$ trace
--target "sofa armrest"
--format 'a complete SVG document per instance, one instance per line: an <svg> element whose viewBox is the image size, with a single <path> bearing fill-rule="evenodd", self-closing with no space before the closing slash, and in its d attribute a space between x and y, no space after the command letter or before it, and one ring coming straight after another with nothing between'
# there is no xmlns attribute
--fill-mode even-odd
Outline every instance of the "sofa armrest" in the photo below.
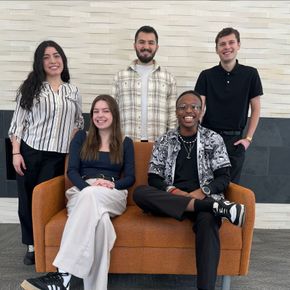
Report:
<svg viewBox="0 0 290 290"><path fill-rule="evenodd" d="M246 275L248 272L251 248L253 236L255 217L255 196L253 192L249 189L231 182L225 194L226 199L230 201L240 203L245 205L246 211L245 222L242 228L242 233L243 245L241 257L240 275Z"/></svg>
<svg viewBox="0 0 290 290"><path fill-rule="evenodd" d="M33 190L32 211L33 228L34 240L35 251L36 269L37 272L45 272L45 227L48 222L54 215L65 207L65 180L64 176L59 176L54 178L37 185Z"/></svg>

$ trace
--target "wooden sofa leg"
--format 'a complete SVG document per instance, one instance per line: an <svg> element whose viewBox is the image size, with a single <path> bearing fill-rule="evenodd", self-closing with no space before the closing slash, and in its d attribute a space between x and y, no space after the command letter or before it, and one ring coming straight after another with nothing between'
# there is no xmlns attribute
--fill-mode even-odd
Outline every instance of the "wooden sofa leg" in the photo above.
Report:
<svg viewBox="0 0 290 290"><path fill-rule="evenodd" d="M225 275L224 277L223 275L222 282L222 290L230 290L231 278L231 276L229 276Z"/></svg>

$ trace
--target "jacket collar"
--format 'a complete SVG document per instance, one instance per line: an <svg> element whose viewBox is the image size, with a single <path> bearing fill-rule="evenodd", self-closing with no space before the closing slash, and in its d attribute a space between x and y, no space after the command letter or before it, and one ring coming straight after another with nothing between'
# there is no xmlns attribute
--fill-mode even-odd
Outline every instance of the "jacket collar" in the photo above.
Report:
<svg viewBox="0 0 290 290"><path fill-rule="evenodd" d="M168 131L167 136L168 134L168 139L169 139L173 141L178 141L176 142L180 143L178 137L179 132L178 131L179 127ZM202 132L204 129L205 128L200 125L198 125L197 136L199 136L200 132Z"/></svg>
<svg viewBox="0 0 290 290"><path fill-rule="evenodd" d="M137 63L138 60L136 59L129 65L128 69L130 69L136 72L137 72L137 71L136 67ZM153 61L153 68L152 72L157 71L155 70L160 70L161 68L159 64L154 60Z"/></svg>

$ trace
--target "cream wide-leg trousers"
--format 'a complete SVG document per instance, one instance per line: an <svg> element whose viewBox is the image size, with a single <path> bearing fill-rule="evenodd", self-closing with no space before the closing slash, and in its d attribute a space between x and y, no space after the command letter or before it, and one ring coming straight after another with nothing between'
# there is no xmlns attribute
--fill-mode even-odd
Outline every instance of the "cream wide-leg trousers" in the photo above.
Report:
<svg viewBox="0 0 290 290"><path fill-rule="evenodd" d="M68 217L63 234L59 251L53 263L54 266L71 274L79 278L83 278L85 290L107 290L109 263L110 265L110 252L113 247L116 238L116 234L110 218L121 214L126 210L127 194L127 190L110 189L102 186L89 186L80 191L75 186L66 191L66 195L68 199L67 207L68 213ZM86 181L91 184L96 179L90 179Z"/></svg>

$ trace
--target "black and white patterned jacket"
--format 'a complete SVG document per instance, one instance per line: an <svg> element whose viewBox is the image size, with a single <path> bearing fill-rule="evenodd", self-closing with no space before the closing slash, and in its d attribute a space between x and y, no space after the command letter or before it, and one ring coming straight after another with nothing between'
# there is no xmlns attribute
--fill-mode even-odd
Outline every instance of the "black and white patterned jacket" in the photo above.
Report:
<svg viewBox="0 0 290 290"><path fill-rule="evenodd" d="M231 166L224 142L221 136L215 132L199 125L197 135L197 158L199 183L201 187L210 183L214 178L214 171L221 168ZM149 166L149 173L153 173L158 175L165 179L165 182L169 185L173 184L174 180L176 161L179 152L181 148L181 144L178 138L178 129L170 130L165 134L158 138L154 145ZM219 200L224 198L223 192L219 194L211 194L210 196L216 200Z"/></svg>

